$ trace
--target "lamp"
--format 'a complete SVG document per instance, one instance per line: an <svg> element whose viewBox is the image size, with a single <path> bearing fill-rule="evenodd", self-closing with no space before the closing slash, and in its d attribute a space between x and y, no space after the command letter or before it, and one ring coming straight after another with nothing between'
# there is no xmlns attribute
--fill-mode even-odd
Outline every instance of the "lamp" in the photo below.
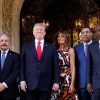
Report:
<svg viewBox="0 0 100 100"><path fill-rule="evenodd" d="M83 20L81 19L77 19L75 22L75 26L78 27L82 27L83 23Z"/></svg>
<svg viewBox="0 0 100 100"><path fill-rule="evenodd" d="M43 24L44 24L47 29L49 26L50 25L48 19L47 21L43 20Z"/></svg>
<svg viewBox="0 0 100 100"><path fill-rule="evenodd" d="M96 27L96 25L100 23L100 8L98 8L95 14L89 17L89 23L90 29L91 27L94 31Z"/></svg>
<svg viewBox="0 0 100 100"><path fill-rule="evenodd" d="M83 20L79 18L80 19L76 19L75 24L75 28L76 26L77 31L80 31L81 27L82 29L83 24Z"/></svg>

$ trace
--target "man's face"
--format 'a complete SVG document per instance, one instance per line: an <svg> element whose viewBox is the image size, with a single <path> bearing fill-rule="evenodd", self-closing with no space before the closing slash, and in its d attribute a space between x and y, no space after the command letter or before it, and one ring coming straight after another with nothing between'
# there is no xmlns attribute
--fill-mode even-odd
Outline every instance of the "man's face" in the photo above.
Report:
<svg viewBox="0 0 100 100"><path fill-rule="evenodd" d="M46 35L45 28L45 27L41 25L36 25L33 29L33 34L35 38L36 39L40 40L44 39L45 33Z"/></svg>
<svg viewBox="0 0 100 100"><path fill-rule="evenodd" d="M96 33L99 39L100 39L100 26L99 24L96 28Z"/></svg>
<svg viewBox="0 0 100 100"><path fill-rule="evenodd" d="M2 35L0 38L0 49L4 51L8 50L10 47L10 43L9 39L6 35Z"/></svg>
<svg viewBox="0 0 100 100"><path fill-rule="evenodd" d="M89 42L90 41L92 37L92 33L89 28L83 28L81 31L81 35L82 41L87 42Z"/></svg>

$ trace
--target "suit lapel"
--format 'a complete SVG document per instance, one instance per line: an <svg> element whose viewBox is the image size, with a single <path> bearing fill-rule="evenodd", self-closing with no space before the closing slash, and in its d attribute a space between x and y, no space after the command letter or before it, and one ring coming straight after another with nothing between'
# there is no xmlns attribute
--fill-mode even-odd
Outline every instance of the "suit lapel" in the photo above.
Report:
<svg viewBox="0 0 100 100"><path fill-rule="evenodd" d="M97 51L100 56L100 54L99 43L98 41L97 41L94 46L94 47L96 51L96 53Z"/></svg>
<svg viewBox="0 0 100 100"><path fill-rule="evenodd" d="M48 46L46 42L44 42L43 52L42 53L41 60L44 59L47 49L47 45Z"/></svg>
<svg viewBox="0 0 100 100"><path fill-rule="evenodd" d="M84 46L82 42L81 47L81 51L85 57L84 49Z"/></svg>
<svg viewBox="0 0 100 100"><path fill-rule="evenodd" d="M34 40L31 44L31 47L32 53L35 59L38 60L38 59L35 46L35 42ZM40 60L44 59L47 49L47 44L48 43L44 42L44 45L41 58Z"/></svg>
<svg viewBox="0 0 100 100"><path fill-rule="evenodd" d="M10 60L12 55L12 54L11 50L9 50L6 57L3 68L4 71L6 67L6 66Z"/></svg>
<svg viewBox="0 0 100 100"><path fill-rule="evenodd" d="M38 60L38 59L35 46L35 42L34 40L31 44L30 48L32 51L32 55L33 53L34 58Z"/></svg>
<svg viewBox="0 0 100 100"><path fill-rule="evenodd" d="M84 47L83 42L81 46L82 48L82 52L84 52Z"/></svg>
<svg viewBox="0 0 100 100"><path fill-rule="evenodd" d="M85 58L87 59L87 58L85 54L84 48L84 44L82 42L82 51L84 55Z"/></svg>

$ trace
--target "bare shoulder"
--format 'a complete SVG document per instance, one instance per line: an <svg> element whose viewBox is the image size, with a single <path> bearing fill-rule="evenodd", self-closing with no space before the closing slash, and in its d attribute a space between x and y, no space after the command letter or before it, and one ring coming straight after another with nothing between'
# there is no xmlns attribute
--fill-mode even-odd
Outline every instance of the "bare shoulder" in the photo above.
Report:
<svg viewBox="0 0 100 100"><path fill-rule="evenodd" d="M74 49L72 48L69 49L69 54L73 54L74 53Z"/></svg>

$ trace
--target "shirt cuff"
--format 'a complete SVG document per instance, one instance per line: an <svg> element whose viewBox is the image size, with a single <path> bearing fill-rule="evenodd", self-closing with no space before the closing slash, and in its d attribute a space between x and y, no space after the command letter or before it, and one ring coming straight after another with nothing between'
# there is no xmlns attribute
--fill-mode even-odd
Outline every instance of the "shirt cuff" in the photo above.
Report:
<svg viewBox="0 0 100 100"><path fill-rule="evenodd" d="M7 88L8 88L7 84L5 82L1 83Z"/></svg>
<svg viewBox="0 0 100 100"><path fill-rule="evenodd" d="M25 81L21 81L20 84L27 83Z"/></svg>

